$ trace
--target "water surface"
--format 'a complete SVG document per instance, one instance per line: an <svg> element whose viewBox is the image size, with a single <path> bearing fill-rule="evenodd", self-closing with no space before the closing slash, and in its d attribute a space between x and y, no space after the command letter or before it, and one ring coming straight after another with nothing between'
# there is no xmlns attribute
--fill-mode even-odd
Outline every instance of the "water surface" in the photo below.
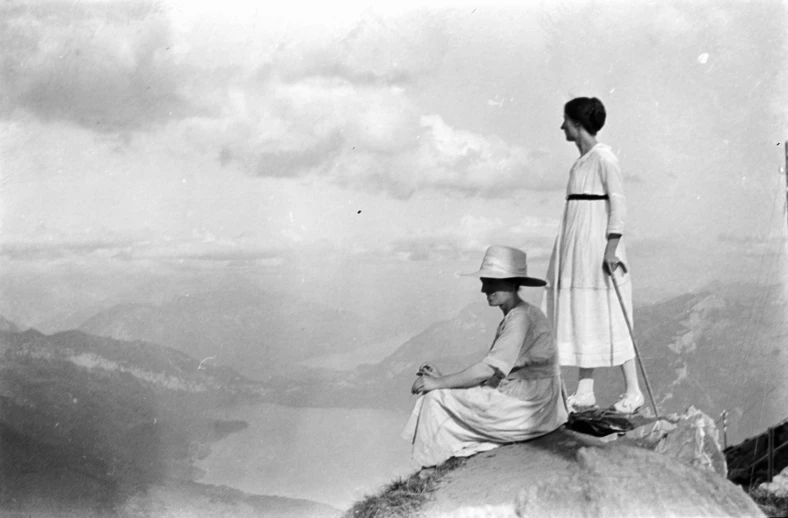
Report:
<svg viewBox="0 0 788 518"><path fill-rule="evenodd" d="M198 482L233 487L249 493L309 499L344 509L364 495L373 492L396 477L405 475L417 469L409 460L409 444L398 436L408 417L407 413L382 410L331 408L293 408L270 404L255 404L216 412L215 417L228 420L243 420L249 423L248 427L211 445L211 454L197 464L206 473Z"/></svg>

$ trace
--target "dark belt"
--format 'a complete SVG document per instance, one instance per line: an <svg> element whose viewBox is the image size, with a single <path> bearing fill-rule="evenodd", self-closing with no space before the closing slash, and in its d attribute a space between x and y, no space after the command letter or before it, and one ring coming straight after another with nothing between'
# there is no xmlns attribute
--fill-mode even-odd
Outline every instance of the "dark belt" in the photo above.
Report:
<svg viewBox="0 0 788 518"><path fill-rule="evenodd" d="M606 200L610 197L606 194L602 195L594 194L571 194L566 197L567 200Z"/></svg>

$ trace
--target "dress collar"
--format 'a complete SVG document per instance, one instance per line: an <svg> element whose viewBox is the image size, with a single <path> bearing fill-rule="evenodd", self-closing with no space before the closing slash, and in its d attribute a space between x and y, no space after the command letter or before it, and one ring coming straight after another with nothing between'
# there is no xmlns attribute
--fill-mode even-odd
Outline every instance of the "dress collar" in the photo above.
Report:
<svg viewBox="0 0 788 518"><path fill-rule="evenodd" d="M594 151L604 149L609 149L609 146L598 141L595 145L584 154L580 156L578 160L584 159L585 158L592 154Z"/></svg>

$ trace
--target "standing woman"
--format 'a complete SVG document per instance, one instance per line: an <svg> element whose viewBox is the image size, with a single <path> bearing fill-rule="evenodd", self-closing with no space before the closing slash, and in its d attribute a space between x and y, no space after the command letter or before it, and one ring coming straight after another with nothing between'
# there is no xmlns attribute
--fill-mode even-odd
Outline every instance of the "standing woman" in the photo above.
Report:
<svg viewBox="0 0 788 518"><path fill-rule="evenodd" d="M597 142L596 135L605 123L606 113L603 104L596 98L579 97L565 104L562 128L567 141L575 143L581 155L570 169L564 215L547 272L548 286L545 299L545 309L556 339L561 366L579 366L579 381L577 391L566 401L571 409L580 410L596 405L593 372L598 367L621 366L626 385L626 392L614 406L615 411L632 414L645 402L638 384L634 348L620 303L617 298L610 274L615 274L631 321L632 293L626 262L626 250L622 239L626 210L621 174L617 158L609 146Z"/></svg>

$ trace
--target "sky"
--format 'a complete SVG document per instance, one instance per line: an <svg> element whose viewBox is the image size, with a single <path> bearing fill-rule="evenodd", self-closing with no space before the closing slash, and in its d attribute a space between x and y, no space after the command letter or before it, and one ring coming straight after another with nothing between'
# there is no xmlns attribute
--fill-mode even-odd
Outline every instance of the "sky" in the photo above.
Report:
<svg viewBox="0 0 788 518"><path fill-rule="evenodd" d="M606 106L609 119L598 137L619 155L628 201L627 241L637 305L734 279L762 282L782 274L770 258L784 250L784 140L788 140L787 5L780 1L596 2L527 2L518 8L449 3L286 3L164 1L160 2L53 1L4 1L0 21L0 315L47 332L78 326L98 311L124 301L159 303L176 295L231 286L253 286L359 312L395 334L414 333L479 298L477 284L456 274L476 270L488 244L505 244L525 249L533 275L543 275L561 216L568 171L579 152L559 131L564 103L575 96L597 96Z"/></svg>

